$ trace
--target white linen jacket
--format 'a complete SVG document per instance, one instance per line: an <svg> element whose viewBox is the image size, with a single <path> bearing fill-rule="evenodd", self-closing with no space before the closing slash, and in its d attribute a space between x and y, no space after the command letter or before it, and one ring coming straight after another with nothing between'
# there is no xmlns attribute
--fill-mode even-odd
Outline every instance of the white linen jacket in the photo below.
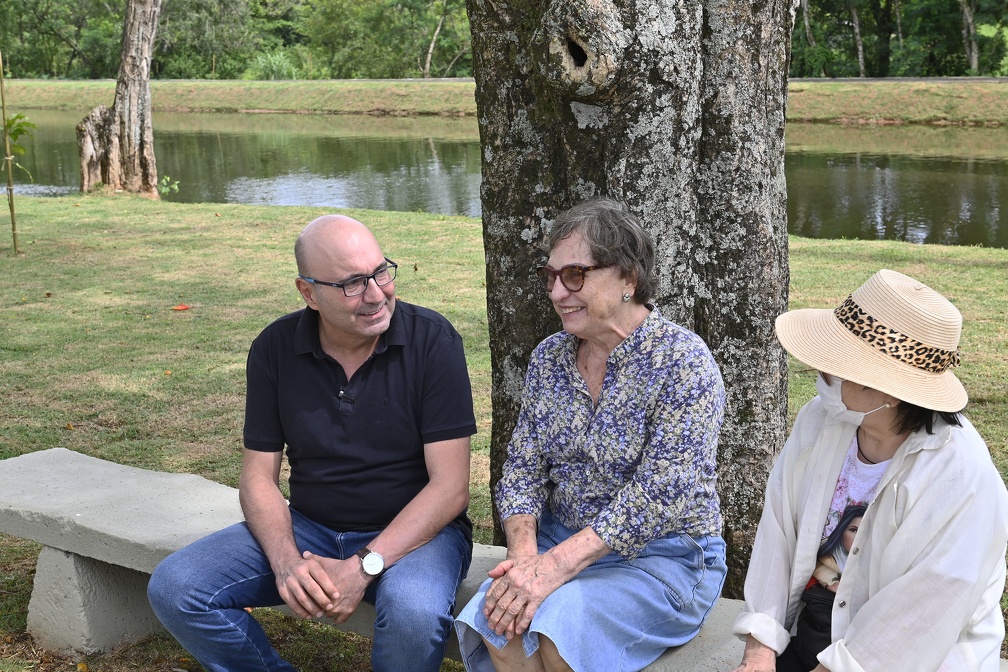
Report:
<svg viewBox="0 0 1008 672"><path fill-rule="evenodd" d="M1008 493L983 440L965 418L961 429L939 421L932 436L920 430L907 439L891 461L860 524L837 591L832 614L832 644L817 657L830 672L997 671L1004 624L999 605L1006 577L1005 555L1008 538ZM769 478L764 506L745 583L745 611L737 618L732 632L743 638L748 634L780 653L786 648L800 605L800 596L813 571L823 528L842 464L857 426L829 419L818 396L803 407Z"/></svg>

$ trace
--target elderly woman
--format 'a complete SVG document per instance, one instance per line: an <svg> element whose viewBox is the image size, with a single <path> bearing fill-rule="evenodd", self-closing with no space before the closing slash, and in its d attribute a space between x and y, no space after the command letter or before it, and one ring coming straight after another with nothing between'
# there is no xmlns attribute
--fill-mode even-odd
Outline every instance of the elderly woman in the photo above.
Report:
<svg viewBox="0 0 1008 672"><path fill-rule="evenodd" d="M641 670L668 648L692 639L719 595L726 571L716 479L716 445L724 408L724 383L707 347L697 335L665 319L648 303L656 289L654 248L650 238L625 206L609 200L594 200L575 207L558 217L548 237L549 259L538 271L564 329L544 340L533 352L526 378L521 410L495 496L507 539L507 555L456 621L467 670Z"/></svg>
<svg viewBox="0 0 1008 672"><path fill-rule="evenodd" d="M811 664L816 671L997 671L1004 626L999 605L1005 582L1005 555L1008 536L1008 494L983 440L961 413L968 396L951 369L959 363L960 314L950 302L928 287L900 273L882 269L835 309L794 310L777 318L776 331L780 342L796 359L819 371L816 396L803 407L771 474L745 586L746 607L735 623L734 632L747 640L740 672L784 670L786 658L776 659L786 648L821 541L830 535L847 506L866 504L831 605L832 636Z"/></svg>

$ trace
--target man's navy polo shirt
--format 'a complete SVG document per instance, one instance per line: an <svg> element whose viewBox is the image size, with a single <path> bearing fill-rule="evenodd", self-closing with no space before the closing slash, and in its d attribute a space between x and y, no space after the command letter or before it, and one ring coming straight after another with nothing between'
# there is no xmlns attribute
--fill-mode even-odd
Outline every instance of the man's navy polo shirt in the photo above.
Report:
<svg viewBox="0 0 1008 672"><path fill-rule="evenodd" d="M380 337L374 353L348 381L342 366L324 352L320 343L317 311L307 307L272 322L252 343L247 362L247 395L243 445L250 450L276 452L286 447L290 468L290 505L316 522L339 531L370 531L383 529L429 481L423 452L424 444L468 436L476 432L470 384L460 335L444 317L434 311L397 300L388 330ZM454 523L471 536L471 526L464 511Z"/></svg>

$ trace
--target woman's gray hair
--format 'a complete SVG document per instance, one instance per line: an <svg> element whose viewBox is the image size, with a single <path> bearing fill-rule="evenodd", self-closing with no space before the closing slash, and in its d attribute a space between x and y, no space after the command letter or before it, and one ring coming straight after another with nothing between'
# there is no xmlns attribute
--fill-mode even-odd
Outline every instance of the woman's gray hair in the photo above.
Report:
<svg viewBox="0 0 1008 672"><path fill-rule="evenodd" d="M546 239L547 254L561 241L576 233L583 237L596 264L603 266L618 266L622 279L636 279L635 301L642 304L650 302L657 294L657 279L655 273L655 249L652 238L625 204L608 198L595 198L574 206L557 217Z"/></svg>

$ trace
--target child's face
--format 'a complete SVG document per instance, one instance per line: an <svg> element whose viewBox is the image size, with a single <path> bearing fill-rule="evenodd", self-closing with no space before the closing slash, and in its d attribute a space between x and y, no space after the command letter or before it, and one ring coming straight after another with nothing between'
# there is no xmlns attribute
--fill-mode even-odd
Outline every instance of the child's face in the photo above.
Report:
<svg viewBox="0 0 1008 672"><path fill-rule="evenodd" d="M853 519L844 531L841 542L845 550L849 551L850 550L862 519L861 516Z"/></svg>

